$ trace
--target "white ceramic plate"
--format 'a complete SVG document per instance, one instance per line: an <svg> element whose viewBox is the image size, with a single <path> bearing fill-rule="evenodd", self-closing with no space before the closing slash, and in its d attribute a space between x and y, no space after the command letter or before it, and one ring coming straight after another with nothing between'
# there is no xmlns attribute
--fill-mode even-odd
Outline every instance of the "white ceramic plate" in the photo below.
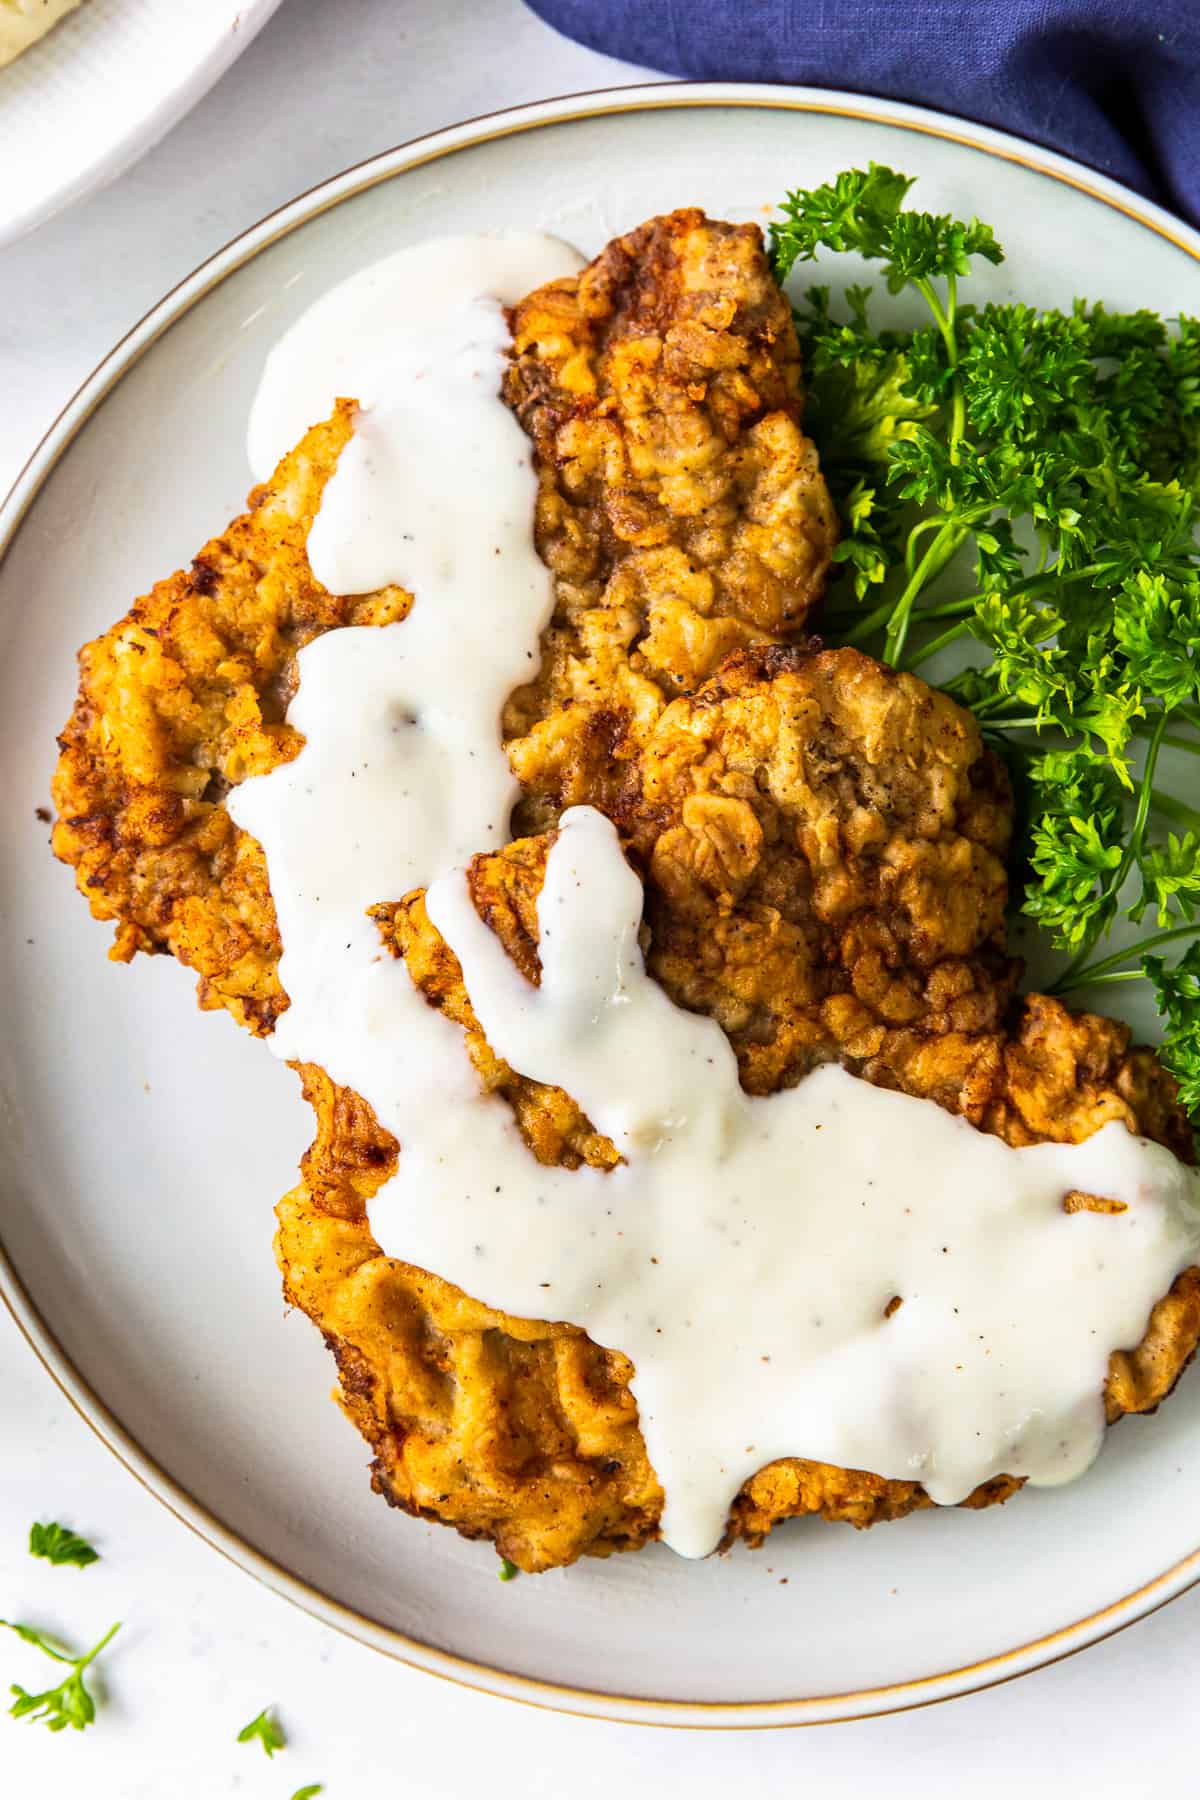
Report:
<svg viewBox="0 0 1200 1800"><path fill-rule="evenodd" d="M500 1585L493 1551L391 1513L367 1491L365 1447L327 1399L333 1368L307 1320L283 1315L271 1252L272 1203L291 1183L310 1125L292 1076L228 1020L195 1010L189 975L166 959L115 967L34 811L46 803L55 734L72 704L75 646L108 625L155 578L184 563L239 506L249 481L242 445L246 409L268 345L314 296L367 261L436 231L544 227L589 250L653 212L696 201L722 217L762 218L784 189L875 157L921 176L921 203L993 221L1010 256L975 289L1052 304L1082 293L1121 307L1200 311L1200 237L1098 177L997 134L896 105L819 92L668 85L551 102L444 131L342 175L238 239L174 292L112 353L39 448L0 518L0 793L3 797L0 1092L0 1290L63 1389L138 1478L219 1549L306 1608L388 1653L495 1693L601 1716L672 1724L746 1726L853 1717L947 1697L1034 1667L1130 1622L1200 1577L1200 1378L1192 1376L1158 1419L1123 1422L1089 1477L1069 1490L1023 1493L1002 1510L933 1512L863 1535L814 1520L783 1529L765 1550L691 1565L660 1549Z"/></svg>
<svg viewBox="0 0 1200 1800"><path fill-rule="evenodd" d="M119 175L194 105L244 49L277 6L280 0L85 0L82 6L14 62L0 70L0 244L14 239L82 195Z"/></svg>

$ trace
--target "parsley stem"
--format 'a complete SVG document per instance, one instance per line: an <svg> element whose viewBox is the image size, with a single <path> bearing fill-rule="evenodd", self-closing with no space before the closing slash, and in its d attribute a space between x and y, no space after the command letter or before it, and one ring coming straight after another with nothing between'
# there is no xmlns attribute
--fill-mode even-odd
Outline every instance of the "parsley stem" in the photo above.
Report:
<svg viewBox="0 0 1200 1800"><path fill-rule="evenodd" d="M921 590L950 559L967 535L967 527L945 518L895 605L885 640L883 660L894 665L903 650L915 601Z"/></svg>
<svg viewBox="0 0 1200 1800"><path fill-rule="evenodd" d="M113 1638L121 1627L121 1621L117 1621L90 1651L80 1659L76 1666L78 1672L82 1672L101 1652Z"/></svg>
<svg viewBox="0 0 1200 1800"><path fill-rule="evenodd" d="M1139 854L1149 817L1153 795L1153 775L1170 710L1164 707L1159 714L1147 752L1135 814L1122 857L1112 876L1105 884L1089 931L1061 979L1064 984L1074 986L1097 939L1110 923L1119 893Z"/></svg>
<svg viewBox="0 0 1200 1800"><path fill-rule="evenodd" d="M835 628L838 621L845 619L853 621L852 628L845 633L841 640L845 645L860 645L891 621L896 614L899 602L896 598L890 598L878 604L869 614L849 613L824 614L822 623ZM935 607L919 609L922 620L956 616L969 609L975 603L955 601ZM930 524L940 524L940 519L933 519Z"/></svg>
<svg viewBox="0 0 1200 1800"><path fill-rule="evenodd" d="M918 521L909 532L906 544L904 561L907 573L911 576L915 567L917 541L927 532L938 528L941 523L941 516L935 513Z"/></svg>
<svg viewBox="0 0 1200 1800"><path fill-rule="evenodd" d="M1056 720L1035 716L1007 716L1000 710L1006 697L998 696L978 703L975 710L980 723L988 730L999 733L1027 730L1039 733L1056 732L1066 738L1072 734ZM1161 744L1188 754L1200 756L1200 741L1164 731L1161 735ZM1167 812L1172 804L1195 816L1182 802L1174 802L1155 787L1152 797L1154 805ZM1130 726L1131 736L1148 737L1157 735L1158 724L1147 721ZM959 675L942 684L944 691L952 693L963 684ZM928 645L906 666L915 667L921 656L932 652L934 645ZM923 620L926 616L923 609L920 616Z"/></svg>
<svg viewBox="0 0 1200 1800"><path fill-rule="evenodd" d="M970 619L962 619L939 634L904 659L901 666L908 670L913 670L940 651L970 632L974 622ZM920 616L923 621L929 614L922 608Z"/></svg>
<svg viewBox="0 0 1200 1800"><path fill-rule="evenodd" d="M951 417L949 431L949 450L951 461L957 463L959 459L959 448L965 429L965 404L957 371L958 359L958 345L954 322L957 302L957 277L952 273L947 276L947 307L943 308L929 278L923 277L914 279L913 284L926 300L945 344L948 364L952 378Z"/></svg>
<svg viewBox="0 0 1200 1800"><path fill-rule="evenodd" d="M1027 730L1039 733L1050 731L1069 736L1056 721L1035 716L1007 716L987 709L986 702L981 702L975 710L981 724L988 730L999 733ZM1161 744L1194 755L1200 755L1200 742L1163 732ZM941 645L936 642L923 648L921 654L906 665L912 669L923 656ZM1150 736L1153 728L1133 726L1131 734L1135 736ZM1154 804L1168 810L1160 790L1155 789L1153 795ZM943 691L952 692L955 678L943 685Z"/></svg>
<svg viewBox="0 0 1200 1800"><path fill-rule="evenodd" d="M836 628L841 618L856 622L842 639L843 644L861 644L890 619L896 610L895 599L887 599L865 615L858 612L825 612L820 623ZM955 619L975 610L975 599L983 597L973 594L971 599L947 599L937 607L921 607L920 619ZM937 520L930 520L930 524L937 524Z"/></svg>
<svg viewBox="0 0 1200 1800"><path fill-rule="evenodd" d="M1101 564L1091 564L1065 573L1061 573L1057 564L1049 569L1036 571L1021 581L1013 584L1004 590L1004 598L1035 596L1043 589L1052 592L1060 587L1091 579L1104 570ZM996 590L982 590L965 598L960 604L972 607L992 597Z"/></svg>
<svg viewBox="0 0 1200 1800"><path fill-rule="evenodd" d="M1113 972L1119 970L1134 957L1140 957L1147 951L1180 938L1196 935L1197 927L1194 923L1158 932L1138 944L1126 947L1090 965L1084 965L1077 969L1070 967L1046 990L1050 995L1058 995L1090 985L1097 981L1114 979ZM1133 978L1142 974L1141 969L1129 971L1120 978Z"/></svg>
<svg viewBox="0 0 1200 1800"><path fill-rule="evenodd" d="M1128 841L1120 863L1110 885L1110 892L1115 897L1119 892L1139 853L1149 817L1153 794L1153 777L1170 710L1164 706L1158 717L1147 751L1138 803Z"/></svg>
<svg viewBox="0 0 1200 1800"><path fill-rule="evenodd" d="M1119 969L1101 973L1085 974L1085 979L1073 982L1070 988L1060 991L1071 992L1085 986L1090 987L1132 980L1141 980L1145 978L1144 971L1140 967Z"/></svg>
<svg viewBox="0 0 1200 1800"><path fill-rule="evenodd" d="M50 1658L73 1668L77 1666L76 1658L67 1653L56 1648L50 1643L44 1635L39 1634L36 1645Z"/></svg>
<svg viewBox="0 0 1200 1800"><path fill-rule="evenodd" d="M1042 589L1051 592L1059 587L1092 579L1103 570L1100 564L1091 564L1063 574L1056 567L1033 574L1006 590L1007 596L1014 597L1035 594ZM854 613L828 615L829 619L844 617L855 621L843 640L846 644L860 645L881 626L888 624L898 612L901 601L885 600L864 617ZM920 609L920 618L927 619L959 617L972 613L977 605L990 597L991 590L981 590L958 599ZM941 531L948 522L944 515L936 513L919 521L911 530L905 552L905 565L911 579L916 574L914 546L919 536L931 530ZM926 574L921 577L921 585L927 585L933 574ZM1179 708L1180 713L1188 714L1191 709ZM956 551L962 540L961 536L954 546ZM980 515L972 513L970 523ZM950 684L944 684L948 691L953 691Z"/></svg>
<svg viewBox="0 0 1200 1800"><path fill-rule="evenodd" d="M980 596L969 596L963 599L920 608L920 616L922 620L934 620L961 617L972 612Z"/></svg>
<svg viewBox="0 0 1200 1800"><path fill-rule="evenodd" d="M1035 716L1010 718L999 716L986 717L983 723L985 730L998 734L1019 730L1031 730L1039 733L1047 729L1059 730L1054 721L1041 719ZM1031 748L1027 754L1036 754Z"/></svg>
<svg viewBox="0 0 1200 1800"><path fill-rule="evenodd" d="M896 602L890 599L878 605L855 626L845 637L844 642L849 645L857 645L873 635L876 630L887 624L895 610Z"/></svg>

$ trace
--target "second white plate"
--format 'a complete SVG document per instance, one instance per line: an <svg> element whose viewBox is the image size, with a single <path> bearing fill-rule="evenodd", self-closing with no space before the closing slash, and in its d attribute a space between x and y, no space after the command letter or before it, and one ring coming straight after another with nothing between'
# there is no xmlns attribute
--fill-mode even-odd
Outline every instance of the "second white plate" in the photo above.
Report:
<svg viewBox="0 0 1200 1800"><path fill-rule="evenodd" d="M278 5L280 0L88 0L0 74L0 245L20 235L76 199L120 174L189 110L245 48Z"/></svg>

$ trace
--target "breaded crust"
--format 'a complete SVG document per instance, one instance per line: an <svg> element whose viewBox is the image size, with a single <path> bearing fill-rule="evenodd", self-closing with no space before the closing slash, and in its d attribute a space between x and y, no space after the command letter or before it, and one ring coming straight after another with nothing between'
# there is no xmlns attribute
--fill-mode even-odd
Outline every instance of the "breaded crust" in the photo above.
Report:
<svg viewBox="0 0 1200 1800"><path fill-rule="evenodd" d="M1129 1050L1125 1028L1034 995L1016 1007L1002 924L1011 797L970 716L922 683L856 654L802 645L835 538L834 517L801 420L797 344L755 228L724 226L684 211L618 240L579 278L540 290L516 309L508 397L534 441L540 483L535 532L558 596L537 676L505 709L504 738L525 791L519 841L473 865L475 903L528 979L537 979L536 905L548 839L561 806L586 800L613 816L646 883L648 965L676 1000L722 1022L749 1090L768 1093L833 1057L870 1079L929 1097L1014 1143L1083 1136L1114 1117L1190 1156L1190 1133L1152 1052ZM80 696L60 742L54 843L98 917L118 924L113 956L169 951L199 974L199 999L265 1036L287 1003L276 973L280 947L262 852L223 806L229 788L296 755L301 741L285 721L300 647L327 629L402 620L412 600L399 587L354 600L329 595L310 574L306 535L354 419L350 399L303 439L225 533L81 653ZM299 1070L318 1122L300 1185L280 1203L277 1246L287 1297L312 1316L338 1359L344 1407L374 1448L374 1485L398 1506L487 1538L530 1571L639 1545L655 1535L663 1498L639 1433L628 1360L565 1324L512 1319L381 1253L367 1227L366 1203L394 1168L398 1147L360 1098L308 1065ZM380 897L379 926L428 999L462 1024L482 1082L511 1103L533 1154L545 1162L611 1164L616 1155L562 1091L533 1085L495 1059L475 1025L456 962L428 923L420 897ZM807 1511L864 1525L929 1504L919 1486L791 1459L759 1472L737 1498L727 1533L756 1543L777 1520ZM1200 1336L1200 1274L1189 1270L1157 1306L1141 1346L1111 1359L1108 1414L1149 1410L1169 1391ZM1001 1479L971 1497L972 1506L1005 1498L1018 1484Z"/></svg>
<svg viewBox="0 0 1200 1800"><path fill-rule="evenodd" d="M801 430L800 354L789 305L770 274L757 226L721 224L689 208L654 220L611 243L581 275L540 288L514 310L514 355L504 394L534 443L539 482L535 527L538 550L556 578L557 603L536 680L510 697L503 720L511 761L527 795L519 828L539 829L584 793L616 805L628 766L667 698L694 690L731 651L800 634L822 592L837 534L837 520L811 442Z"/></svg>
<svg viewBox="0 0 1200 1800"><path fill-rule="evenodd" d="M799 352L788 306L770 276L758 227L723 225L694 210L669 215L610 245L581 276L538 290L515 310L513 363L505 394L534 438L540 485L534 529L539 551L556 574L557 603L534 682L509 702L503 732L515 767L570 795L613 786L608 767L681 684L693 688L733 643L774 639L801 625L820 593L837 527L812 444L800 434ZM296 652L327 629L398 621L412 602L400 587L354 598L331 596L311 574L305 546L324 488L352 431L355 403L344 399L249 496L248 508L184 570L157 584L116 625L80 652L80 687L53 782L55 854L71 866L95 916L118 923L113 957L167 951L198 972L201 1006L226 1006L254 1032L268 1033L286 1000L275 977L279 939L260 848L230 820L222 802L230 787L295 755L300 743L284 716L296 683ZM686 596L640 561L649 550L693 567ZM646 646L666 631L672 619L673 668L666 672ZM720 623L715 640L702 634L708 615ZM546 721L534 743L517 740Z"/></svg>
<svg viewBox="0 0 1200 1800"><path fill-rule="evenodd" d="M198 998L203 1008L227 1007L249 1030L266 1035L286 1002L276 973L280 944L264 859L258 843L235 826L223 803L229 789L294 757L303 742L284 717L296 683L295 655L309 640L343 625L387 624L405 616L411 598L398 587L355 599L330 596L309 570L305 542L325 484L351 434L354 406L346 400L284 459L270 482L251 491L248 510L199 553L190 568L156 584L112 629L80 651L80 696L62 734L52 793L57 815L52 841L55 854L75 869L77 882L97 918L118 922L111 957L124 962L138 952L170 952L199 975Z"/></svg>
<svg viewBox="0 0 1200 1800"><path fill-rule="evenodd" d="M362 1102L308 1068L304 1077L319 1118L319 1135L304 1165L305 1181L280 1206L278 1245L289 1297L323 1325L343 1373L343 1404L375 1450L373 1482L393 1503L422 1516L447 1518L468 1535L488 1537L527 1571L636 1546L655 1535L663 1500L638 1427L628 1359L596 1347L574 1326L514 1319L381 1255L365 1216L370 1197L395 1169L399 1147ZM1016 1145L1047 1138L1075 1142L1112 1117L1168 1143L1183 1127L1170 1077L1144 1052L1130 1050L1128 1029L1095 1015L1073 1014L1048 996L1030 996L985 1031L942 1030L940 1016L906 1028L905 1054L860 1065L859 1074L919 1094L942 1056L956 1070L966 1057L974 1079L956 1090L949 1073L935 1084L939 1102ZM479 1028L456 959L429 921L421 892L375 910L382 935L430 1004L460 1025L482 1089L507 1101L532 1152L541 1163L612 1168L618 1154L563 1090L529 1081L495 1055ZM725 1539L758 1542L780 1521L808 1512L866 1527L932 1504L921 1485L790 1457L766 1466L744 1485L731 1511ZM1111 1357L1105 1399L1110 1423L1127 1412L1153 1410L1174 1385L1200 1337L1200 1269L1185 1272L1155 1309L1141 1345ZM475 907L527 980L539 980L537 906L551 836L541 836L474 859L468 876ZM974 725L952 702L849 651L789 656L786 669L757 675L757 698L765 704L786 675L788 697L843 694L852 675L874 687L873 705L884 705L889 687L922 717L929 696L951 739L971 741ZM928 842L953 852L955 810L943 815L945 773L931 754L912 764L904 812L925 817ZM781 786L779 805L806 827L822 815L809 780L802 752ZM795 884L812 839L799 829L788 852L775 831L780 870ZM976 1509L1008 1498L1022 1483L1002 1476L979 1487L964 1504ZM762 1075L754 1034L731 1034L744 1080ZM855 1060L830 1034L805 1038L811 1060ZM749 700L755 679L743 667L739 692ZM978 827L979 811L968 802L960 821ZM665 713L658 729L669 741L676 723ZM913 1036L923 1040L923 1059L908 1054ZM387 1350L403 1330L404 1355Z"/></svg>

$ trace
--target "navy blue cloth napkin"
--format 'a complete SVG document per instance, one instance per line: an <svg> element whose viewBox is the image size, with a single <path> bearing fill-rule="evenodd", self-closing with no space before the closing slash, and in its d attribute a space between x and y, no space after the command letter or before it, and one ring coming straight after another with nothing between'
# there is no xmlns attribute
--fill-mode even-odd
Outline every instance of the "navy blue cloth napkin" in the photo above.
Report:
<svg viewBox="0 0 1200 1800"><path fill-rule="evenodd" d="M527 0L549 25L597 50L686 77L819 85L912 101L1011 131L1077 158L1200 225L1200 0Z"/></svg>

